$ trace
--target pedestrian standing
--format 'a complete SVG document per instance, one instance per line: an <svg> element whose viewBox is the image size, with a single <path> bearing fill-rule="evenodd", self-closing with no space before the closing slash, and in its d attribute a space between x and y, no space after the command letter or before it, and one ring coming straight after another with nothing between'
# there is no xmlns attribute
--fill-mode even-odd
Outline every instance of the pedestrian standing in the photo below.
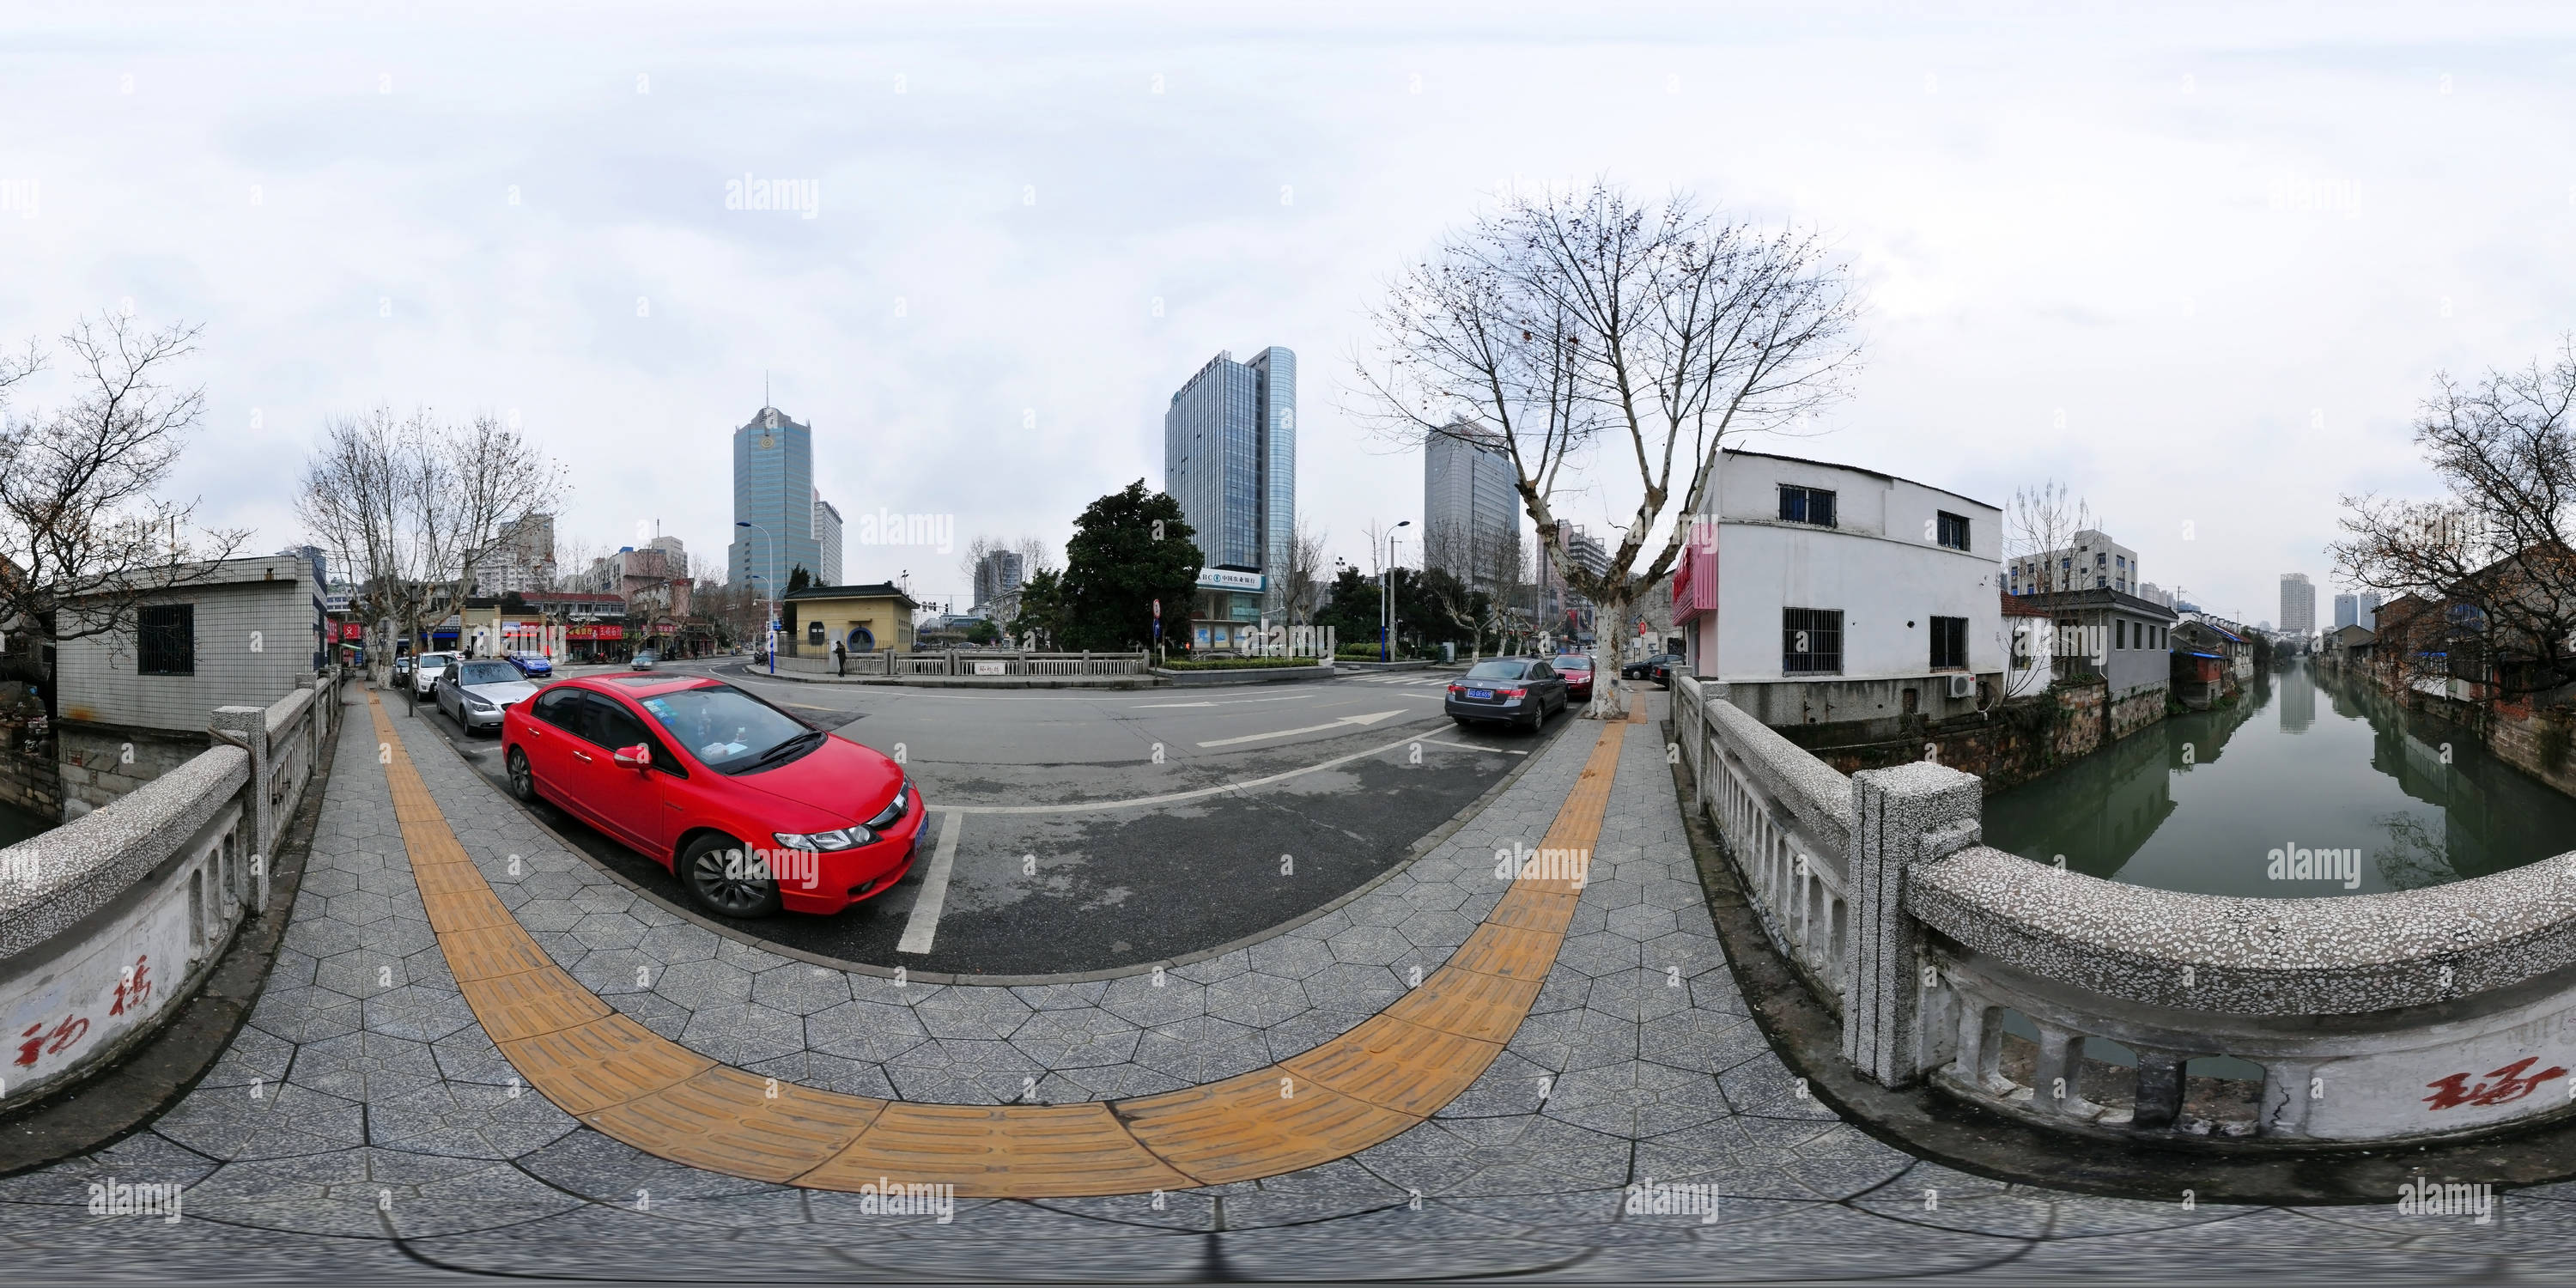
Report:
<svg viewBox="0 0 2576 1288"><path fill-rule="evenodd" d="M833 652L836 669L836 675L846 676L846 648L843 642L836 641L833 646Z"/></svg>

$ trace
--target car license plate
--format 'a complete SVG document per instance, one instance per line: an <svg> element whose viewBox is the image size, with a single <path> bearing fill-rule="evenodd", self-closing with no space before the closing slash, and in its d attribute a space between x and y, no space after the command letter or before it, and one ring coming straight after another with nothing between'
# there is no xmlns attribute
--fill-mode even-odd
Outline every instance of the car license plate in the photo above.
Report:
<svg viewBox="0 0 2576 1288"><path fill-rule="evenodd" d="M1491 689L1470 689L1466 691L1466 696L1472 699L1491 700L1495 694Z"/></svg>

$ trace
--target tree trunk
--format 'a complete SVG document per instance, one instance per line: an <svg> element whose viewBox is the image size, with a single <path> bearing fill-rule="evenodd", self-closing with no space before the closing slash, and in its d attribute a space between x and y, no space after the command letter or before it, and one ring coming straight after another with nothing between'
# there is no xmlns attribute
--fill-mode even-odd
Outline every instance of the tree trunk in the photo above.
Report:
<svg viewBox="0 0 2576 1288"><path fill-rule="evenodd" d="M1619 627L1628 621L1633 600L1604 600L1595 602L1596 641L1594 647L1596 669L1592 703L1586 717L1604 720L1625 720L1629 712L1625 691L1616 680L1619 665L1617 644L1624 638Z"/></svg>

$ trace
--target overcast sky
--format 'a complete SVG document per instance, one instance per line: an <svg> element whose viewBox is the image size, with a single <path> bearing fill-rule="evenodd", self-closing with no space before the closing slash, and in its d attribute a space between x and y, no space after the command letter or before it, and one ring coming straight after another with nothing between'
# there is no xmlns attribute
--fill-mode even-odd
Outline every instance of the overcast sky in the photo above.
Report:
<svg viewBox="0 0 2576 1288"><path fill-rule="evenodd" d="M730 529L728 432L758 409L766 370L779 407L816 425L816 481L845 513L954 513L959 551L848 544L846 580L911 575L922 595L967 597L957 555L974 532L1063 540L1084 503L1139 476L1158 487L1169 393L1217 350L1286 345L1301 357L1301 507L1358 563L1369 523L1419 517L1421 457L1369 439L1343 413L1365 308L1387 276L1503 183L1613 178L1649 194L1678 184L1751 219L1812 221L1830 232L1867 287L1869 367L1816 437L1770 449L1883 469L1995 503L2049 475L2083 495L2156 582L2248 620L2277 618L2277 576L2303 570L2325 585L2339 493L2427 488L2405 425L2436 370L2526 363L2576 320L2576 9L2292 7L1626 7L1615 17L1495 4L724 6L380 6L324 17L251 5L116 8L19 2L0 9L1 337L56 336L75 315L131 302L139 320L202 322L207 415L172 489L270 549L300 537L290 506L298 466L325 417L377 404L512 412L574 471L558 535L616 546L653 527L712 553ZM816 212L727 210L727 179L811 180ZM1568 512L1600 523L1621 493L1605 475ZM60 394L40 381L20 414Z"/></svg>

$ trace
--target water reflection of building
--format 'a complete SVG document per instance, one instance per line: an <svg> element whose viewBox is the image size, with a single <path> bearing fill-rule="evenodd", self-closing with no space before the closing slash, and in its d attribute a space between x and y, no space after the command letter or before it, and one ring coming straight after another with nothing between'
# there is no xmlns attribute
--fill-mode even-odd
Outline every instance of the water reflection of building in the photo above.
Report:
<svg viewBox="0 0 2576 1288"><path fill-rule="evenodd" d="M2394 780L2405 795L2439 811L2433 820L2416 813L2393 813L2374 820L2387 837L2385 853L2374 857L2382 876L2395 888L2411 888L2489 875L2567 851L2576 835L2567 826L2572 807L2567 798L2494 757L2472 736L2402 705L2385 692L2359 682L2344 681L2327 690L2335 708L2368 720L2373 730L2372 767Z"/></svg>
<svg viewBox="0 0 2576 1288"><path fill-rule="evenodd" d="M2014 793L1987 800L1988 831L1993 835L2020 838L2014 852L2047 865L2063 854L2071 870L2113 879L2173 812L2168 756L2180 754L2166 737L2138 736L2118 741L2050 776L2062 790ZM2099 808L2070 810L2064 807L2068 798L2098 802Z"/></svg>
<svg viewBox="0 0 2576 1288"><path fill-rule="evenodd" d="M2285 674L2279 687L2279 726L2285 733L2296 734L2306 733L2314 724L2316 717L2316 687L2311 677L2303 672L2298 674Z"/></svg>

